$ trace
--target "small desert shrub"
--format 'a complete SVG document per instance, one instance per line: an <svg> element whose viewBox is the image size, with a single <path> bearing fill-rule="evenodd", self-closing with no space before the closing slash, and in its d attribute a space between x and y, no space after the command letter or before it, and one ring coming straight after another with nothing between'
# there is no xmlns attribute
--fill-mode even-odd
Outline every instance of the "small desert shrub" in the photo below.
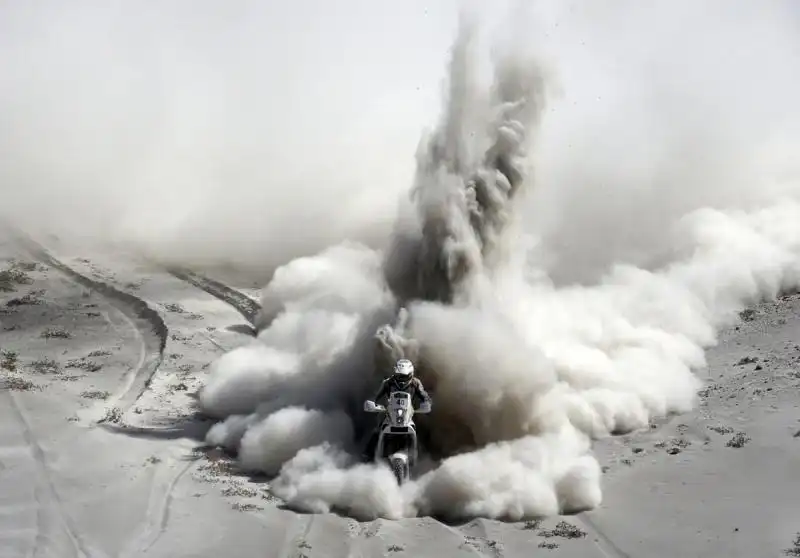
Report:
<svg viewBox="0 0 800 558"><path fill-rule="evenodd" d="M69 339L72 337L70 333L61 327L51 327L46 329L41 333L41 337L47 339L55 338L62 339Z"/></svg>
<svg viewBox="0 0 800 558"><path fill-rule="evenodd" d="M523 529L528 530L537 530L540 528L542 521L541 519L533 519L535 520L526 521L524 525L523 524Z"/></svg>
<svg viewBox="0 0 800 558"><path fill-rule="evenodd" d="M119 423L122 419L122 411L117 407L111 407L107 409L105 414L101 422Z"/></svg>
<svg viewBox="0 0 800 558"><path fill-rule="evenodd" d="M232 496L249 497L254 497L258 496L258 492L255 490L238 483L232 483L227 486L221 491L222 495L228 497Z"/></svg>
<svg viewBox="0 0 800 558"><path fill-rule="evenodd" d="M26 391L41 390L42 388L29 380L15 374L8 374L3 377L0 377L0 388L4 388L13 391Z"/></svg>
<svg viewBox="0 0 800 558"><path fill-rule="evenodd" d="M168 311L174 313L181 313L181 314L186 312L183 306L178 303L164 303L162 306Z"/></svg>
<svg viewBox="0 0 800 558"><path fill-rule="evenodd" d="M28 285L33 283L33 279L24 271L12 265L12 266L0 272L0 291L7 292L13 292L19 285Z"/></svg>
<svg viewBox="0 0 800 558"><path fill-rule="evenodd" d="M744 310L739 313L741 320L746 322L753 321L756 316L756 312L754 309L750 308Z"/></svg>
<svg viewBox="0 0 800 558"><path fill-rule="evenodd" d="M38 296L42 293L38 292L33 292L25 295L21 297L15 298L10 299L6 304L6 306L11 308L16 307L30 305L38 305L42 304L42 300Z"/></svg>
<svg viewBox="0 0 800 558"><path fill-rule="evenodd" d="M8 350L0 351L0 368L5 369L11 371L15 371L17 367L18 359L18 353L15 351Z"/></svg>
<svg viewBox="0 0 800 558"><path fill-rule="evenodd" d="M561 521L551 530L542 530L539 534L544 537L548 538L553 537L558 537L570 539L575 539L585 537L587 534L576 526L565 521Z"/></svg>
<svg viewBox="0 0 800 558"><path fill-rule="evenodd" d="M59 363L52 359L45 358L35 360L31 363L31 367L36 373L43 374L56 374L60 373L60 368Z"/></svg>
<svg viewBox="0 0 800 558"><path fill-rule="evenodd" d="M736 448L740 448L750 441L750 437L749 437L743 432L738 432L726 443L726 447Z"/></svg>
<svg viewBox="0 0 800 558"><path fill-rule="evenodd" d="M111 394L107 391L95 390L89 390L81 393L80 396L86 399L100 399L104 400L108 398Z"/></svg>
<svg viewBox="0 0 800 558"><path fill-rule="evenodd" d="M83 358L78 359L72 359L67 362L66 366L67 368L80 369L84 370L88 372L96 372L102 369L102 365L90 360Z"/></svg>

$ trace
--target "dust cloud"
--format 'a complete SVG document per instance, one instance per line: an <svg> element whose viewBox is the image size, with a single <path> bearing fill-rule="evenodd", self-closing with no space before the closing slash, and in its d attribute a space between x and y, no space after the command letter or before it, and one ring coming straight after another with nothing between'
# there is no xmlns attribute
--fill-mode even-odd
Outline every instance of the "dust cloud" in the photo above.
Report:
<svg viewBox="0 0 800 558"><path fill-rule="evenodd" d="M361 518L434 515L458 518L477 516L514 519L591 509L601 503L601 468L591 453L591 440L648 427L649 418L692 409L700 382L693 372L705 365L703 348L714 343L716 329L733 321L744 305L797 286L800 278L800 205L786 141L796 139L775 120L755 118L762 106L737 116L750 137L730 137L737 124L724 122L718 108L653 86L639 102L656 102L650 121L635 124L654 127L651 147L632 145L606 160L561 151L553 159L570 162L574 169L548 167L547 118L558 118L570 81L560 79L546 54L506 43L494 51L488 80L475 26L464 18L450 56L446 102L439 124L420 144L411 199L401 206L388 246L381 252L351 243L284 264L264 290L266 312L256 345L234 351L219 360L201 400L204 410L224 418L209 434L209 441L237 450L244 466L276 475L271 490L297 508L320 512L337 509ZM357 434L369 428L359 407L396 357L411 357L434 396L434 413L423 418L432 459L414 482L399 488L384 467L357 463ZM560 242L549 242L546 227L536 239L527 220L560 206L544 205L559 195L582 197L576 207L560 208ZM599 154L635 136L623 113L605 118L621 124L609 139L595 137ZM566 266L554 249L567 240L578 244L564 251L569 255L602 243L593 261ZM645 14L631 4L626 14L596 14L662 22L691 14L679 9ZM736 21L739 31L765 31L777 13L764 9L753 22ZM286 431L309 433L292 437L293 455L277 471L272 446L283 459ZM538 194L538 188L575 188L576 175L585 178L585 190ZM634 238L613 239L619 233L607 219L615 215ZM577 144L598 131L589 120L586 131L575 131ZM615 203L622 192L632 197L622 215ZM743 108L740 99L721 98L718 105ZM772 157L761 142L770 139L776 150ZM293 416L292 431L278 417ZM739 78L758 67L738 68ZM712 67L710 80L726 72ZM675 110L683 100L686 116ZM645 253L638 244L649 238Z"/></svg>
<svg viewBox="0 0 800 558"><path fill-rule="evenodd" d="M310 1L271 7L177 3L133 11L124 5L0 4L2 152L0 179L11 216L78 234L101 235L136 246L153 257L196 265L224 261L245 267L275 270L264 290L259 339L214 361L200 400L203 410L218 419L207 442L237 451L243 467L272 475L271 490L294 507L319 512L336 509L360 518L415 516L518 518L594 508L602 499L600 466L590 451L593 439L646 427L650 418L690 410L695 403L705 349L746 304L800 286L800 116L795 106L800 94L800 13L791 1L632 2L521 2L474 6L452 35L456 4L411 2L382 25L381 10L355 0L332 9ZM428 437L429 455L415 481L398 488L388 469L358 462L359 442L371 426L361 407L398 356L412 357L434 398L433 413L418 420ZM446 65L447 79L441 106L437 79ZM302 27L312 39L305 44L290 33ZM421 125L436 124L419 142Z"/></svg>

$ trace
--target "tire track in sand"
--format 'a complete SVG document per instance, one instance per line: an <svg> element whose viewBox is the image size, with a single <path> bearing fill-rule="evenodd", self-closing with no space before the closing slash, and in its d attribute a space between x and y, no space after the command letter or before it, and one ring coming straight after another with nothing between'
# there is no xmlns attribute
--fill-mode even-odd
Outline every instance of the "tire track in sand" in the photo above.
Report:
<svg viewBox="0 0 800 558"><path fill-rule="evenodd" d="M23 439L30 450L33 463L31 474L35 477L35 496L37 507L37 533L33 548L28 554L33 558L38 556L43 544L53 539L43 530L43 526L50 520L46 516L49 510L56 515L55 519L68 539L71 550L71 556L78 558L107 558L105 553L93 547L82 537L69 516L64 510L63 504L52 477L45 452L39 444L34 434L26 413L16 394L4 389L3 393L10 403L7 407L11 412L13 418L19 425L19 430Z"/></svg>
<svg viewBox="0 0 800 558"><path fill-rule="evenodd" d="M117 558L136 558L143 555L153 547L167 530L170 517L170 510L174 495L175 487L184 475L190 470L194 463L188 462L176 468L172 475L164 482L152 482L151 490L144 524L139 534L119 553Z"/></svg>
<svg viewBox="0 0 800 558"><path fill-rule="evenodd" d="M12 229L10 231L15 241L35 259L61 272L73 281L100 294L128 320L141 339L143 350L138 365L126 376L123 388L109 400L124 414L148 388L152 379L158 370L163 359L168 335L168 329L160 314L140 298L117 289L106 283L94 280L80 273L54 256L43 246L21 231ZM102 417L96 421L99 425L108 421L108 417ZM118 419L122 424L122 415Z"/></svg>
<svg viewBox="0 0 800 558"><path fill-rule="evenodd" d="M128 321L141 342L142 348L137 365L126 378L123 388L105 403L112 402L122 411L116 424L109 424L104 417L96 422L110 431L127 433L131 430L143 432L151 432L162 429L132 427L124 422L123 415L146 391L163 360L169 331L161 315L140 298L120 290L108 284L83 275L51 254L46 248L21 231L12 229L11 233L17 243L35 259L61 272L77 283L100 294ZM123 552L122 556L137 556L153 546L166 531L175 487L178 482L191 467L192 463L186 463L166 478L161 477L153 483L143 528ZM74 548L76 558L106 558L95 550L89 551L67 518L59 508L60 516ZM56 503L60 505L54 486L47 473L44 453L35 442L31 431L19 410L26 438L48 482L49 492ZM175 437L185 436L184 429L175 429Z"/></svg>
<svg viewBox="0 0 800 558"><path fill-rule="evenodd" d="M188 269L179 267L170 267L165 270L177 278L190 284L206 292L212 296L231 306L245 318L251 325L255 326L261 306L258 302L247 295L218 281L209 278Z"/></svg>

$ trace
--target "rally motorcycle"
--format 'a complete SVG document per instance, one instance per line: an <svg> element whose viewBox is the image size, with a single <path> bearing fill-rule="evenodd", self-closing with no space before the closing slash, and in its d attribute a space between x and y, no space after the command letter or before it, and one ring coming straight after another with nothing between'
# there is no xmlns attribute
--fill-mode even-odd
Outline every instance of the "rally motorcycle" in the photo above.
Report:
<svg viewBox="0 0 800 558"><path fill-rule="evenodd" d="M408 480L418 458L418 441L416 427L413 418L415 413L430 413L430 404L423 404L416 411L413 407L411 394L401 391L396 391L389 394L387 406L379 405L372 401L366 401L364 405L365 412L372 413L386 413L379 428L378 440L376 444L373 458L374 462L382 461L387 462L400 485Z"/></svg>

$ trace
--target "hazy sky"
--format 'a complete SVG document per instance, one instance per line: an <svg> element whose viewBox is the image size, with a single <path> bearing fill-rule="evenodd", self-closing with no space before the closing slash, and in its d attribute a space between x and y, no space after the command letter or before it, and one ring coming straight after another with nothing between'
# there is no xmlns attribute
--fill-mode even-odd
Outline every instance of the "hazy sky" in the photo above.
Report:
<svg viewBox="0 0 800 558"><path fill-rule="evenodd" d="M437 122L448 51L457 25L458 0L379 2L372 0L300 0L289 2L182 0L163 2L41 0L37 2L0 0L0 182L7 211L31 209L50 220L67 216L75 223L158 243L181 241L183 249L226 255L235 250L282 258L370 228L385 232L390 226L398 197L410 184L420 130ZM535 153L539 160L539 212L534 227L554 229L561 239L569 237L558 224L573 219L613 222L628 211L635 192L655 195L661 206L681 209L720 201L719 188L752 172L751 168L726 168L726 161L754 152L786 153L770 172L784 172L798 129L798 7L792 0L522 1L527 10L507 17L510 1L471 0L489 37L502 37L520 50L536 51L553 67L561 96L552 100ZM600 215L589 193L600 185L613 189ZM278 235L292 238L277 247L263 240ZM680 194L665 194L664 183L683 185ZM293 223L314 223L299 230Z"/></svg>

